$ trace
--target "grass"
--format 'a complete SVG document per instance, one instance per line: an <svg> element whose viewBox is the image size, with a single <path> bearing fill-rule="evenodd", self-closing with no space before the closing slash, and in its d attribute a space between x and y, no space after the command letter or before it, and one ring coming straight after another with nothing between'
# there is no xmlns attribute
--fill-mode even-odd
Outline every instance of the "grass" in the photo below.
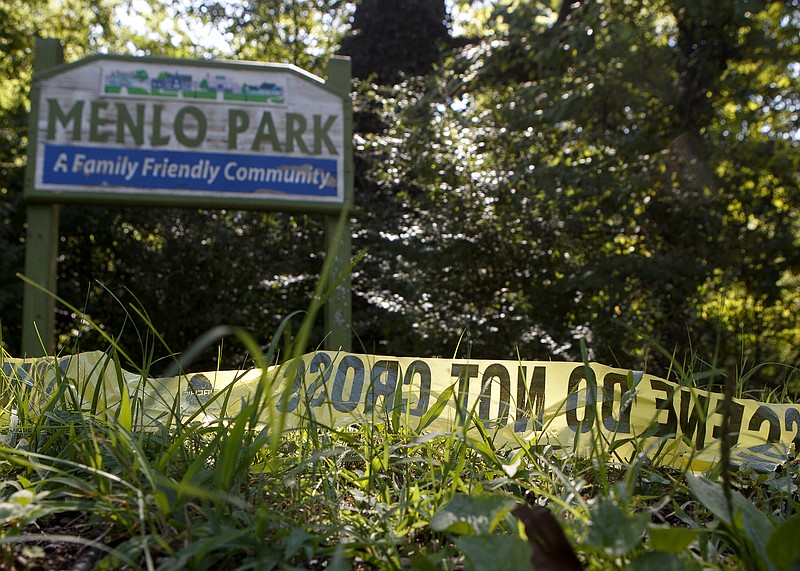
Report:
<svg viewBox="0 0 800 571"><path fill-rule="evenodd" d="M546 554L551 535L562 530L584 569L790 569L800 557L797 542L798 466L796 461L774 473L732 472L727 489L713 473L704 478L650 465L643 457L627 467L611 466L603 452L581 459L544 446L499 450L485 432L417 433L386 419L336 429L310 420L272 440L278 419L263 427L252 421L272 404L264 397L214 423L185 422L176 414L155 431L135 430L135 416L126 415L123 402L108 415L94 393L73 394L73 381L61 376L50 390L6 376L2 379L6 399L0 453L0 506L2 563L8 569L48 568L47 545L59 545L61 558L89 558L94 569L519 569L530 568L531 547L525 540L522 521L512 513L518 505L546 506L557 527L545 531L539 569L559 569L565 553ZM115 365L121 365L117 353L112 349Z"/></svg>
<svg viewBox="0 0 800 571"><path fill-rule="evenodd" d="M585 459L536 443L512 449L497 446L472 410L464 427L433 433L417 430L383 409L369 421L342 427L325 426L309 416L291 430L271 399L268 375L261 378L261 388L250 402L223 407L229 412L210 422L168 413L154 430L138 430L141 411L135 394L106 410L100 392L65 376L54 360L55 383L44 387L34 374L23 376L2 366L0 425L0 568L28 570L57 568L170 570L409 569L426 570L487 569L721 569L788 570L800 567L799 462L795 459L769 474L720 464L703 477L653 465L644 453L625 466L613 462L607 447L599 446ZM259 367L275 362L291 317L281 327L264 353L244 331L216 328L183 354L185 359L231 335L247 347ZM293 343L286 343L285 358L303 353L310 325L324 297L319 289ZM128 363L122 350L109 338L111 367L135 369L145 383L151 363ZM683 365L681 379L702 378ZM136 311L137 319L150 327L145 311ZM728 383L731 395L745 389L737 383ZM421 418L418 427L425 427L431 418ZM188 364L175 362L175 373Z"/></svg>

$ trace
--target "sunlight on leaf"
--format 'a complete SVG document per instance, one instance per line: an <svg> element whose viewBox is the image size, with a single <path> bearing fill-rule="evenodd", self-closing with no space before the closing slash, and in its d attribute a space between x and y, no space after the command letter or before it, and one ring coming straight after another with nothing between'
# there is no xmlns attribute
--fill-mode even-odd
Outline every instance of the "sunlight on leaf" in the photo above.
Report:
<svg viewBox="0 0 800 571"><path fill-rule="evenodd" d="M431 527L434 531L454 533L463 535L474 534L490 533L500 519L517 505L516 501L508 497L497 495L474 495L456 494L452 499L435 513L430 522Z"/></svg>

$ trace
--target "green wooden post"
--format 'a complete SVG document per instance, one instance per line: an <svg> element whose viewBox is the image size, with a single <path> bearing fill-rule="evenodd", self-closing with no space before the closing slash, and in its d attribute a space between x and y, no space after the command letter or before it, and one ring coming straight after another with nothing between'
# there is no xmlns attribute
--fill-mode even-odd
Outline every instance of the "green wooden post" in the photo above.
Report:
<svg viewBox="0 0 800 571"><path fill-rule="evenodd" d="M325 214L325 243L327 251L334 254L330 266L329 283L339 278L348 268L351 255L351 224L349 216L349 209L353 199L352 115L352 108L350 99L351 79L351 63L349 58L335 58L329 59L326 84L337 92L343 97L344 113L344 203L341 216ZM326 350L352 351L352 332L351 328L352 312L352 289L350 276L348 273L327 301L325 309L325 330L328 334L325 343Z"/></svg>
<svg viewBox="0 0 800 571"><path fill-rule="evenodd" d="M56 289L56 263L58 251L59 229L59 205L51 204L28 204L27 209L28 224L25 251L25 276L54 294ZM30 357L55 353L55 302L52 296L25 283L23 297L22 348L23 355ZM63 48L60 41L52 39L37 39L35 47L34 68L35 73L63 63ZM29 122L29 156L25 176L25 189L26 193L32 189L34 184L34 157L36 141L36 125L38 114L38 107L33 104ZM31 101L35 101L35 84L33 85Z"/></svg>

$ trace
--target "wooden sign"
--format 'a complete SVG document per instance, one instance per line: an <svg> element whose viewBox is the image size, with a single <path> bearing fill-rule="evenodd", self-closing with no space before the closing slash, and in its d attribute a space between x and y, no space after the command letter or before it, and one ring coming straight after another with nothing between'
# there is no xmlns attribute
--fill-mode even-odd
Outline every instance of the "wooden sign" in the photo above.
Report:
<svg viewBox="0 0 800 571"><path fill-rule="evenodd" d="M45 71L36 78L34 170L33 183L26 196L30 200L94 202L287 210L338 211L348 199L344 173L349 131L344 109L350 98L317 77L290 65L197 61L100 55Z"/></svg>
<svg viewBox="0 0 800 571"><path fill-rule="evenodd" d="M328 63L327 81L291 65L98 55L63 65L63 48L58 40L40 39L37 43L31 99L30 142L24 192L28 213L23 311L23 352L30 357L54 352L54 301L59 234L58 229L59 204L73 203L227 209L296 211L323 214L329 273L322 278L339 284L328 296L325 310L326 348L350 350L351 293L348 272L351 248L350 222L347 212L352 200L352 120L349 58L331 58Z"/></svg>

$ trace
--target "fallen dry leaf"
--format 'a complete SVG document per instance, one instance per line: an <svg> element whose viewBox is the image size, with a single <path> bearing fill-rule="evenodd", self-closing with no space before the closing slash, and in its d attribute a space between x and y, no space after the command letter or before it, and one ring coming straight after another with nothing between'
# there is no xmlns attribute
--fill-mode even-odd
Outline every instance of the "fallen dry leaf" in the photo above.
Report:
<svg viewBox="0 0 800 571"><path fill-rule="evenodd" d="M540 506L519 505L511 512L523 522L525 530L531 549L531 562L538 571L583 571L583 567L567 539L559 523L548 509Z"/></svg>

